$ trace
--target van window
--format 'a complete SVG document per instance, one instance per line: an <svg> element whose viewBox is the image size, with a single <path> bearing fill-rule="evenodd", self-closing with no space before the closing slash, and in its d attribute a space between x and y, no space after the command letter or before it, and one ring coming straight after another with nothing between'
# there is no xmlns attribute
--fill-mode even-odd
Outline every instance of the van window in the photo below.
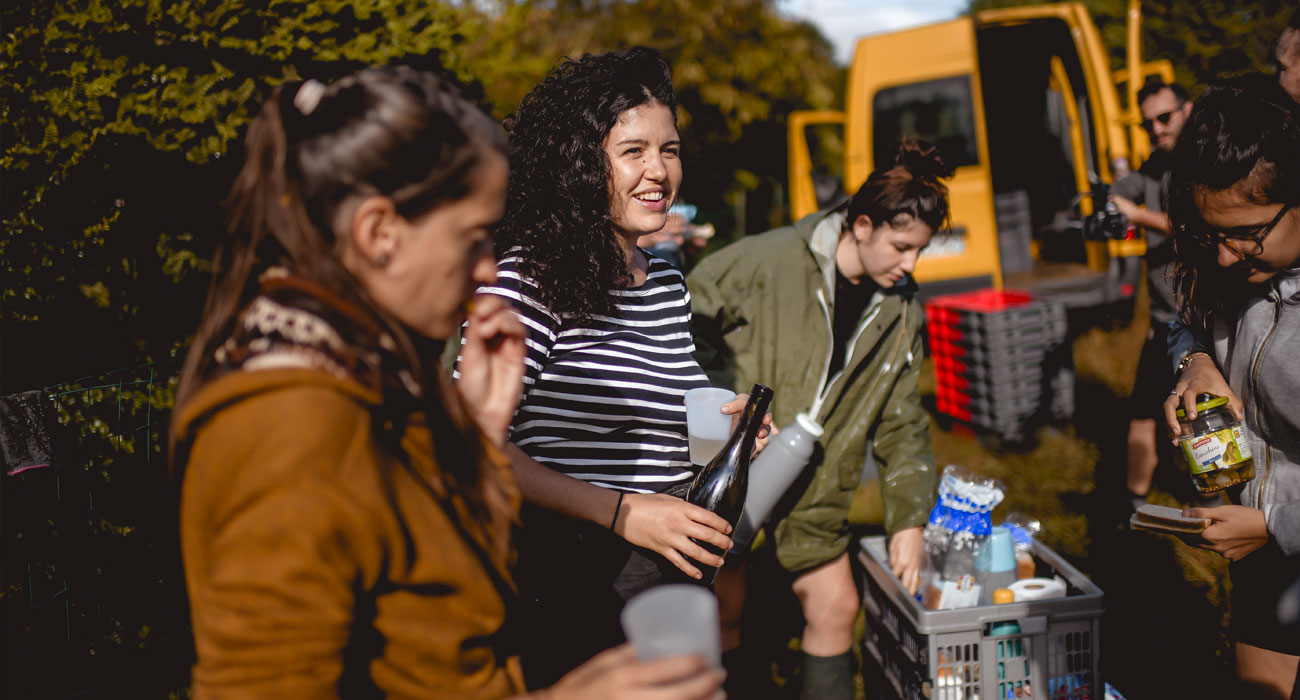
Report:
<svg viewBox="0 0 1300 700"><path fill-rule="evenodd" d="M964 75L882 89L875 94L873 101L874 146L875 168L888 167L892 162L896 142L904 136L936 144L946 164L956 167L978 164L978 155L970 75Z"/></svg>

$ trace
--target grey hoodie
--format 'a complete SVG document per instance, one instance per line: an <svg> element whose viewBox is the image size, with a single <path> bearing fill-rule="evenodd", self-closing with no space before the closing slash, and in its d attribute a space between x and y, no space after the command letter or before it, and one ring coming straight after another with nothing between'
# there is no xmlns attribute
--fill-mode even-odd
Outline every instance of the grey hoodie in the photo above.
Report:
<svg viewBox="0 0 1300 700"><path fill-rule="evenodd" d="M1256 478L1245 486L1241 499L1243 505L1260 509L1264 512L1269 532L1286 555L1300 555L1300 269L1285 270L1271 281L1268 295L1251 298L1235 317L1223 318L1214 325L1214 356L1230 386L1243 400L1249 443L1255 464Z"/></svg>

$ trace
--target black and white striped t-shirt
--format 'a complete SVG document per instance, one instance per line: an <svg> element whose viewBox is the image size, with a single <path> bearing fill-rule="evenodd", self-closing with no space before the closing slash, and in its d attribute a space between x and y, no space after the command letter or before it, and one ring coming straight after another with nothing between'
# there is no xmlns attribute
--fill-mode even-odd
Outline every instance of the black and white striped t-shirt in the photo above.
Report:
<svg viewBox="0 0 1300 700"><path fill-rule="evenodd" d="M543 465L597 485L634 492L662 492L693 477L686 434L684 394L689 389L708 385L708 380L693 357L690 300L682 274L661 259L647 254L650 263L646 281L640 286L614 291L616 316L595 315L583 324L552 314L538 300L537 285L517 273L518 257L507 257L498 263L498 283L478 290L510 298L528 328L524 395L512 425L511 441Z"/></svg>

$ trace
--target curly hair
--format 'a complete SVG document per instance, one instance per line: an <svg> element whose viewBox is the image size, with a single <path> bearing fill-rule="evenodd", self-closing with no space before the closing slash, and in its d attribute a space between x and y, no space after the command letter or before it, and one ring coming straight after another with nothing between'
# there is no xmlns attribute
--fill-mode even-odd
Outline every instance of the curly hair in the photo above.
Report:
<svg viewBox="0 0 1300 700"><path fill-rule="evenodd" d="M504 121L509 137L509 186L505 215L494 231L498 259L515 250L520 256L519 272L535 280L541 292L541 301L554 313L583 318L613 310L609 290L628 287L631 279L623 253L614 235L610 212L609 185L611 166L602 143L624 111L650 102L667 106L676 122L676 100L667 63L657 51L642 46L614 52L564 60L524 97L516 111Z"/></svg>
<svg viewBox="0 0 1300 700"><path fill-rule="evenodd" d="M1209 330L1214 314L1232 310L1253 292L1236 271L1219 267L1211 227L1202 218L1198 195L1236 189L1250 201L1258 204L1277 203L1300 204L1300 107L1268 76L1250 74L1207 89L1197 101L1176 143L1168 190L1168 207L1175 250L1174 285L1179 297L1180 316L1191 328Z"/></svg>

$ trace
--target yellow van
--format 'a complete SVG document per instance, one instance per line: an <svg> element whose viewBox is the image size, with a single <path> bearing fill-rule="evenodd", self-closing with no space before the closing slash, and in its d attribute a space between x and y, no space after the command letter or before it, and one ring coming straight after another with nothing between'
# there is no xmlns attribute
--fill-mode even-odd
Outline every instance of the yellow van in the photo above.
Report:
<svg viewBox="0 0 1300 700"><path fill-rule="evenodd" d="M1130 1L1129 69L1113 72L1097 29L1082 3L1063 3L986 11L944 22L859 39L849 71L844 111L795 112L789 120L789 174L792 218L798 219L857 189L871 171L887 162L899 137L908 136L936 143L956 174L950 182L953 227L925 251L915 273L924 297L982 287L1027 289L1074 306L1099 305L1132 297L1140 278L1140 256L1146 251L1140 232L1120 230L1109 237L1083 234L1083 220L1094 213L1092 191L1137 165L1150 150L1135 107L1121 108L1117 83L1126 83L1130 106L1145 74L1156 72L1173 79L1169 62L1141 65L1137 52L1138 0ZM823 124L842 131L843 167L814 164L809 140L826 129Z"/></svg>

